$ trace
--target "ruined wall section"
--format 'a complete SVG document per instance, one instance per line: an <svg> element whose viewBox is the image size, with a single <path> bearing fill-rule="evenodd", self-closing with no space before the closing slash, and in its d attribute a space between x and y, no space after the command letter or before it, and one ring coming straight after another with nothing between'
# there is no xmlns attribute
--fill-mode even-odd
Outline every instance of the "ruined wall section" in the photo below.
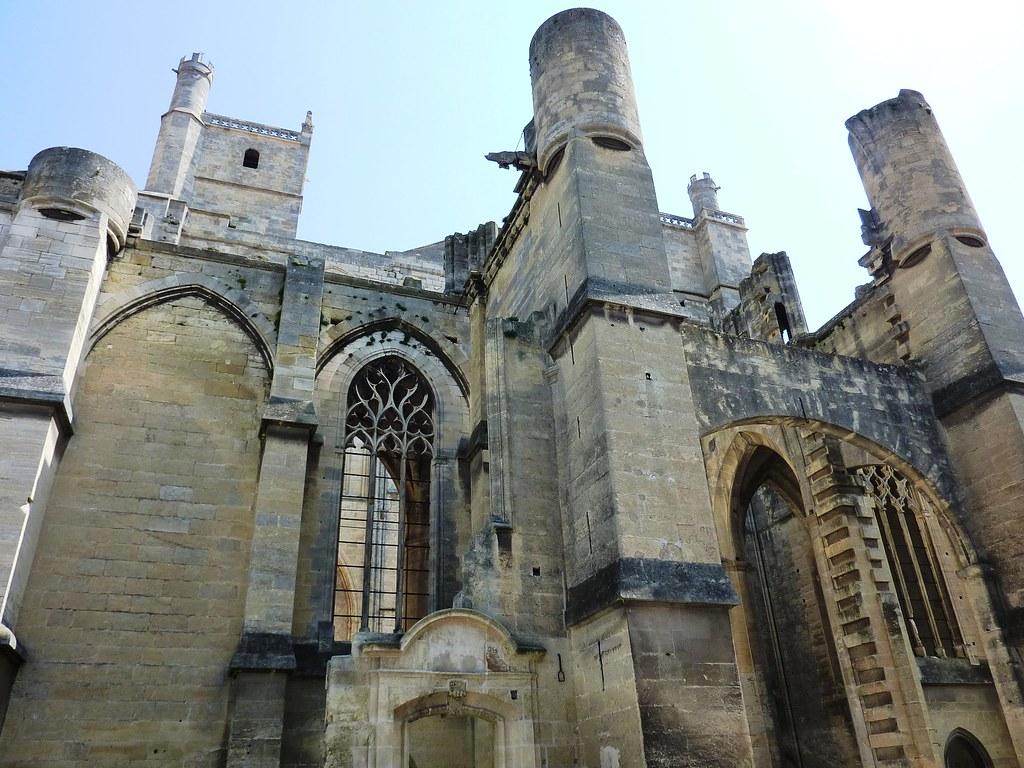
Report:
<svg viewBox="0 0 1024 768"><path fill-rule="evenodd" d="M486 353L487 471L489 512L481 530L475 531L473 544L464 561L465 583L464 594L474 608L502 618L509 628L526 637L564 637L564 604L561 524L558 513L558 491L550 380L550 357L536 342L535 329L528 323L495 318L486 324Z"/></svg>
<svg viewBox="0 0 1024 768"><path fill-rule="evenodd" d="M93 338L99 337L125 311L152 296L170 290L183 290L188 286L205 287L241 305L249 320L260 323L271 345L276 339L276 326L280 310L280 297L284 282L284 268L272 262L253 260L216 252L185 249L154 241L133 239L122 253L108 265L98 303L96 319L91 330Z"/></svg>
<svg viewBox="0 0 1024 768"><path fill-rule="evenodd" d="M230 230L222 219L217 228L184 232L179 242L188 252L207 251L242 257L249 260L283 265L290 254L305 259L324 259L328 274L348 277L373 283L422 289L441 293L445 288L444 263L444 241L404 251L370 252L352 248Z"/></svg>
<svg viewBox="0 0 1024 768"><path fill-rule="evenodd" d="M948 456L941 449L942 441L925 384L919 373L906 366L877 364L854 358L835 357L792 346L734 337L687 324L682 330L682 342L694 396L695 413L702 435L733 423L757 420L768 422L795 418L822 422L844 432L866 438L914 467L932 482L944 498L957 501L961 495L954 479Z"/></svg>
<svg viewBox="0 0 1024 768"><path fill-rule="evenodd" d="M781 343L788 343L806 332L806 322L801 301L790 262L785 252L762 254L755 260L748 276L744 277L739 284L739 302L719 324L723 330L740 336Z"/></svg>
<svg viewBox="0 0 1024 768"><path fill-rule="evenodd" d="M857 299L817 330L801 338L798 344L821 352L859 358L885 364L897 364L906 361L909 357L907 342L909 330L890 291L884 288L874 288L870 285L858 288Z"/></svg>

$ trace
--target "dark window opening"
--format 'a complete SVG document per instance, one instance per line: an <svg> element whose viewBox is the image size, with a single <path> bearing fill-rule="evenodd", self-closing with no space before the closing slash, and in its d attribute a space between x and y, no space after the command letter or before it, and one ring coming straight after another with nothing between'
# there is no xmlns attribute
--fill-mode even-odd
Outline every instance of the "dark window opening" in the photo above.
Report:
<svg viewBox="0 0 1024 768"><path fill-rule="evenodd" d="M784 343L789 343L792 339L792 332L786 308L782 302L774 302L774 309L780 333Z"/></svg>
<svg viewBox="0 0 1024 768"><path fill-rule="evenodd" d="M550 159L545 174L545 181L550 180L556 172L559 167L564 156L564 147L556 152Z"/></svg>
<svg viewBox="0 0 1024 768"><path fill-rule="evenodd" d="M958 728L954 731L946 745L944 760L945 768L992 768L992 762L984 748L972 734Z"/></svg>
<svg viewBox="0 0 1024 768"><path fill-rule="evenodd" d="M249 148L245 151L243 159L243 166L247 168L257 169L259 165L260 154L257 150Z"/></svg>
<svg viewBox="0 0 1024 768"><path fill-rule="evenodd" d="M955 235L956 239L961 243L970 247L978 248L982 247L986 244L981 238L970 235Z"/></svg>
<svg viewBox="0 0 1024 768"><path fill-rule="evenodd" d="M592 138L593 143L598 146L607 149L618 151L629 151L632 147L623 140L614 137L606 136L597 136Z"/></svg>
<svg viewBox="0 0 1024 768"><path fill-rule="evenodd" d="M900 265L901 268L909 268L914 266L924 260L931 252L931 244L927 244L919 248L918 248L906 257Z"/></svg>
<svg viewBox="0 0 1024 768"><path fill-rule="evenodd" d="M65 222L69 222L78 221L86 218L84 215L70 210L55 208L43 208L39 211L44 217L55 220Z"/></svg>

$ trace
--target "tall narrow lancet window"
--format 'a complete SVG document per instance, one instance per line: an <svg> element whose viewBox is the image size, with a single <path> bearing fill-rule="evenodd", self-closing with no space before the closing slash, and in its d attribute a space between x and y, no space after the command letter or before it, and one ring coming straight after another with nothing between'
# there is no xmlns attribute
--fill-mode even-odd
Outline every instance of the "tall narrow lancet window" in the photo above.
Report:
<svg viewBox="0 0 1024 768"><path fill-rule="evenodd" d="M884 548L895 584L895 589L915 654L919 656L948 657L961 657L966 655L963 642L924 514L928 503L904 475L886 465L868 465L858 469L856 473L872 498Z"/></svg>
<svg viewBox="0 0 1024 768"><path fill-rule="evenodd" d="M345 430L334 609L335 639L349 641L358 630L387 633L405 631L426 614L428 605L430 476L434 437L434 403L431 389L419 372L399 357L387 356L367 364L355 377L349 389L345 417Z"/></svg>

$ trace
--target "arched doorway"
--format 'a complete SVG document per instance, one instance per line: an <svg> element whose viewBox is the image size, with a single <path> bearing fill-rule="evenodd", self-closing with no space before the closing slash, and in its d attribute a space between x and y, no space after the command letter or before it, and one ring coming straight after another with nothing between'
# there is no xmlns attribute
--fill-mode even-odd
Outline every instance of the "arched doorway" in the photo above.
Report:
<svg viewBox="0 0 1024 768"><path fill-rule="evenodd" d="M778 453L762 445L754 446L741 464L733 487L731 507L737 554L744 564L744 612L766 737L767 760L779 768L823 768L838 765L859 765L860 759L834 641L821 592L810 527L815 524L805 513L799 481L787 462Z"/></svg>
<svg viewBox="0 0 1024 768"><path fill-rule="evenodd" d="M961 729L957 729L951 735L947 742L944 757L944 768L992 768L993 764L985 749L973 735Z"/></svg>
<svg viewBox="0 0 1024 768"><path fill-rule="evenodd" d="M406 742L407 768L496 768L495 721L468 713L454 714L446 712L417 718L406 724Z"/></svg>

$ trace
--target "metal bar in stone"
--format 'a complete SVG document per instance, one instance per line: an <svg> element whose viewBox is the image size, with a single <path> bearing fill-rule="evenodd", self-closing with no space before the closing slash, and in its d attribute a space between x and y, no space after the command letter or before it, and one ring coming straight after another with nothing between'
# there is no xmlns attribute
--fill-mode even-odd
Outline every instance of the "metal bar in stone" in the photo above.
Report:
<svg viewBox="0 0 1024 768"><path fill-rule="evenodd" d="M406 555L406 545L405 538L406 534L407 502L407 457L403 451L400 462L399 493L398 534L398 549L396 565L397 566L395 616L396 621L395 632L400 634L403 630L405 603L404 594L406 575L405 559Z"/></svg>
<svg viewBox="0 0 1024 768"><path fill-rule="evenodd" d="M369 459L367 499L366 526L364 549L363 592L360 631L369 631L369 615L371 588L371 581L373 566L373 538L374 510L377 462L376 452L371 452Z"/></svg>

